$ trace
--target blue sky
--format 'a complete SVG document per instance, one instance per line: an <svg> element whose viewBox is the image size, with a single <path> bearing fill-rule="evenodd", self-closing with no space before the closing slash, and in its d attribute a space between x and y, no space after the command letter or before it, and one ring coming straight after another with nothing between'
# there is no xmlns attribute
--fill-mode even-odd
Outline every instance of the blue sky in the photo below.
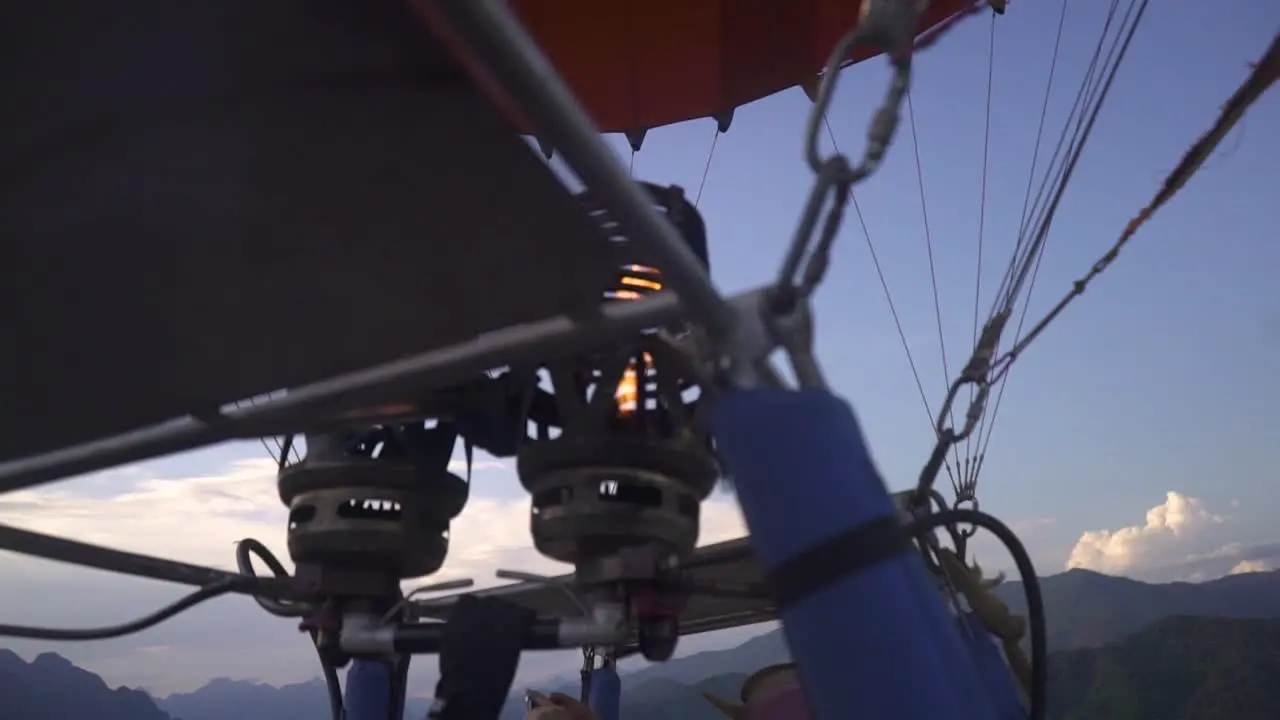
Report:
<svg viewBox="0 0 1280 720"><path fill-rule="evenodd" d="M1280 145L1280 96L1265 97L1194 182L1132 242L1121 258L1015 367L979 488L985 508L1010 517L1054 517L1059 542L1070 543L1082 529L1126 526L1174 489L1222 509L1239 499L1243 534L1265 533L1276 506L1264 419L1280 398L1280 383L1270 371L1280 351L1280 295L1264 290L1280 267L1280 252L1271 234L1280 213L1273 199ZM1280 5L1258 1L1236 3L1231 12L1190 2L1152 5L1059 211L1032 301L1032 318L1047 309L1105 250L1198 135L1280 25ZM971 345L989 23L986 17L971 20L917 61L914 107L947 345L953 372ZM901 487L913 480L929 446L929 428L862 236L850 221L817 304L819 353L835 389L855 403L880 466L892 486ZM728 291L749 287L773 268L810 182L796 143L808 102L795 90L741 110L717 146L701 205L713 232L716 279ZM1017 230L1060 5L1056 3L1020 3L997 21L982 311L988 307ZM905 126L882 171L859 188L858 197L931 402L937 408L944 386L910 129ZM1101 26L1106 2L1069 6L1045 136L1057 139ZM698 182L712 130L708 120L653 136L636 159L637 176ZM831 121L842 147L859 147L868 115L884 86L885 66L873 61L844 74Z"/></svg>
<svg viewBox="0 0 1280 720"><path fill-rule="evenodd" d="M1267 568L1277 500L1268 436L1280 388L1280 294L1264 290L1280 269L1276 160L1280 158L1280 94L1263 98L1193 182L1137 236L1115 265L1055 324L1014 369L979 488L983 508L1011 521L1023 532L1043 572L1061 571L1075 547L1082 564L1154 580L1221 574L1246 559ZM1238 0L1228 12L1206 3L1152 3L1055 221L1031 304L1034 319L1101 255L1217 112L1280 27L1280 6L1268 0ZM0 521L190 560L229 565L234 540L251 533L283 552L283 517L258 443L237 443L104 473L0 500ZM916 61L913 104L948 356L953 374L970 350L978 240L989 18L970 19ZM885 479L894 489L911 485L933 441L929 425L856 218L849 217L817 300L818 352L834 389L854 403ZM726 292L748 289L772 276L812 181L801 159L801 133L809 102L795 89L738 110L730 132L719 137L699 206L709 226L714 278ZM288 624L268 618L246 602L226 600L136 638L88 645L18 645L25 654L53 648L118 682L181 691L218 675L283 682L315 674L304 643ZM1016 236L1060 4L1019 2L997 21L981 308L985 313ZM936 408L945 391L910 126L905 124L881 171L857 190L860 204L930 402ZM6 613L17 608L17 621L88 624L122 620L175 594L156 585L0 556L7 583ZM476 475L472 505L460 519L450 572L488 577L495 567L538 563L524 531L525 497L509 469L490 463ZM633 164L636 177L698 190L715 128L709 118L651 131ZM1045 132L1051 153L1100 30L1107 3L1069 6ZM886 67L875 59L844 73L830 120L842 150L860 148L869 114L884 90ZM729 498L720 497L708 522L711 540L741 532ZM565 655L523 664L527 678L571 671L574 659ZM737 642L740 632L688 643L694 649ZM986 544L980 549L997 566L1005 562ZM630 154L621 138L609 138L620 153Z"/></svg>

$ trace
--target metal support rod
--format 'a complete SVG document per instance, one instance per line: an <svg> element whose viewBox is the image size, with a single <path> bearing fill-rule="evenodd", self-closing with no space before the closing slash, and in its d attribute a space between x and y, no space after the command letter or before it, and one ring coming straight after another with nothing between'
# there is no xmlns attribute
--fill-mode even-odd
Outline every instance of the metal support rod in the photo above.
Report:
<svg viewBox="0 0 1280 720"><path fill-rule="evenodd" d="M404 625L387 624L372 616L344 616L339 645L345 653L366 656L389 655L397 653L428 654L440 652L447 623L439 622ZM626 628L620 624L589 618L540 618L526 629L522 642L525 650L550 650L597 645L616 645L626 640Z"/></svg>
<svg viewBox="0 0 1280 720"><path fill-rule="evenodd" d="M506 3L496 0L439 0L434 4L443 12L453 30L525 113L540 137L548 140L598 201L607 208L626 230L629 238L641 244L655 259L670 287L678 293L690 318L707 329L713 339L728 343L734 336L735 318L724 298L719 294L700 262L679 236L675 228L655 211L650 200L633 180L619 158L601 140L599 130L546 56L507 8Z"/></svg>
<svg viewBox="0 0 1280 720"><path fill-rule="evenodd" d="M300 595L291 578L267 577L252 579L236 573L123 551L20 529L0 524L0 550L12 552L37 558L154 580L196 587L202 587L234 580L246 580L245 589L233 591L284 599L298 599Z"/></svg>
<svg viewBox="0 0 1280 720"><path fill-rule="evenodd" d="M465 381L486 370L503 365L572 356L604 340L632 336L642 330L679 319L682 307L676 297L662 294L636 302L602 304L599 317L588 321L559 317L485 333L472 340L337 377L292 390L277 400L225 411L211 420L189 417L176 419L143 429L31 457L0 463L0 493L18 490L70 476L183 451L231 439L270 435L303 429L320 412L340 412L394 400L401 396Z"/></svg>

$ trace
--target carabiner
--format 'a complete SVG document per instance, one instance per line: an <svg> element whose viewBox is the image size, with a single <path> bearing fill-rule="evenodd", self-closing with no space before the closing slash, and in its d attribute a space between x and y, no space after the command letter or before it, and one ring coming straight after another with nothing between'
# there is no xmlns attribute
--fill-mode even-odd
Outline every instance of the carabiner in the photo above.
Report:
<svg viewBox="0 0 1280 720"><path fill-rule="evenodd" d="M972 434L982 416L989 393L990 386L985 380L966 376L961 376L952 384L936 419L935 430L939 437L946 437L953 443L963 440ZM965 421L960 431L956 432L954 428L948 426L947 420L951 413L956 399L961 389L968 385L978 385L978 391L966 412Z"/></svg>

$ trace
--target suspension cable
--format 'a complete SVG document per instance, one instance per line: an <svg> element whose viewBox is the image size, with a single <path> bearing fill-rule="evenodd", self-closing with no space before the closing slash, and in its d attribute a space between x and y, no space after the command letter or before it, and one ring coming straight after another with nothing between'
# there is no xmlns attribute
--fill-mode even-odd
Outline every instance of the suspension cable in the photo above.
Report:
<svg viewBox="0 0 1280 720"><path fill-rule="evenodd" d="M992 101L993 95L994 55L997 14L993 12L990 16L984 123L983 154L981 169L980 198L977 235L977 255L973 309L972 344L976 348L979 337L979 323L987 195ZM970 437L965 437L964 464L959 468L960 482L953 487L958 501L963 490L973 492L976 488L976 477L977 461L973 456ZM975 390L971 384L969 391L969 403L973 402ZM1043 110L1040 123L1043 127ZM1037 135L1037 147L1040 140Z"/></svg>
<svg viewBox="0 0 1280 720"><path fill-rule="evenodd" d="M1117 73L1124 55L1135 33L1149 0L1141 0L1133 20L1124 34L1124 40L1117 54L1117 45L1114 41L1104 64L1107 68L1102 85L1092 85L1084 106L1089 108L1087 115L1083 110L1077 122L1068 153L1059 173L1054 192L1040 211L1031 242L1009 289L1005 307L1011 309L1027 280L1032 267L1034 257L1042 251L1058 207L1096 121ZM1134 4L1130 5L1121 24L1122 30L1134 12Z"/></svg>
<svg viewBox="0 0 1280 720"><path fill-rule="evenodd" d="M909 90L905 97L905 101L913 145L913 150L924 233L937 330L940 346L944 384L950 381L950 375L941 310L941 306L931 232L929 221L917 132L912 100L912 94Z"/></svg>
<svg viewBox="0 0 1280 720"><path fill-rule="evenodd" d="M1049 106L1061 44L1068 3L1063 1L1060 5L1060 10L1041 109L1039 116L1031 160L1022 205L1019 236L1014 253L1021 242L1022 230L1025 226L1031 199L1031 191L1034 184ZM975 485L984 460L985 448L981 440L990 415L993 423L1004 389L1003 382L991 413L984 412L979 420L976 452L971 456L972 466L970 482ZM977 346L976 328L974 345ZM971 393L970 404L974 400ZM975 318L978 311L975 306Z"/></svg>
<svg viewBox="0 0 1280 720"><path fill-rule="evenodd" d="M1089 283L1109 268L1123 248L1142 226L1162 207L1180 191L1206 162L1220 143L1240 121L1251 106L1267 90L1280 79L1280 34L1277 34L1262 60L1255 65L1250 75L1223 107L1213 126L1197 140L1167 177L1154 198L1130 220L1115 243L1101 256L1084 276L1072 283L1072 287L1053 308L1042 317L1023 338L1001 356L995 364L997 376L1005 375L1013 363L1040 334L1078 297L1083 294Z"/></svg>
<svg viewBox="0 0 1280 720"><path fill-rule="evenodd" d="M1101 86L1091 85L1091 75L1086 78L1082 111L1059 171L1049 175L1054 178L1054 190L1038 216L1034 231L1019 239L1025 250L1015 247L1014 258L1007 271L992 313L966 366L949 388L943 410L935 422L939 438L922 469L917 485L916 496L921 498L932 489L942 461L951 447L973 433L986 411L991 385L1004 380L1017 352L1027 344L1025 337L1002 355L996 354L1014 305L1043 247L1056 212L1103 105L1150 0L1136 0L1131 3L1104 64L1107 68ZM964 385L976 386L975 398L969 404L963 426L949 425L947 411ZM1118 0L1113 0L1113 10L1110 14L1091 68L1097 67L1096 60L1105 41ZM978 466L971 479L975 482L982 465L984 445L980 446ZM1133 19L1126 32L1124 28L1131 15Z"/></svg>
<svg viewBox="0 0 1280 720"><path fill-rule="evenodd" d="M937 332L940 348L944 391L950 381L950 374L937 278L936 267L924 185L918 138L912 100L912 93L908 90L904 99L908 117L913 150L929 271ZM956 472L962 472L958 447L952 447L952 459ZM955 474L951 475L953 489L959 490ZM954 413L948 408L950 418L954 425Z"/></svg>
<svg viewBox="0 0 1280 720"><path fill-rule="evenodd" d="M709 174L719 137L721 133L718 125L714 132L713 139L706 160L698 189L693 204L695 208L697 208L703 193Z"/></svg>
<svg viewBox="0 0 1280 720"><path fill-rule="evenodd" d="M1025 196L1015 247L991 310L991 318L1006 309L1014 295L1010 290L1027 258L1033 234L1032 229L1042 212L1047 193L1056 188L1061 178L1062 170L1073 148L1075 133L1080 127L1080 118L1087 114L1098 67L1120 0L1112 0L1107 16L1086 70L1046 168L1034 196L1027 205Z"/></svg>
<svg viewBox="0 0 1280 720"><path fill-rule="evenodd" d="M1027 257L1033 228L1042 213L1044 200L1051 187L1056 189L1065 162L1064 149L1069 156L1074 142L1068 143L1080 126L1080 119L1087 111L1093 92L1095 77L1107 38L1119 5L1119 0L1112 1L1096 45L1064 124L1034 196L1030 197L1030 190L1035 176L1034 168L1028 179L1015 247L991 310L991 317L995 317L1006 306L1013 295L1009 289L1014 283L1020 267L1024 265Z"/></svg>
<svg viewBox="0 0 1280 720"><path fill-rule="evenodd" d="M889 287L858 201L855 193L850 189L849 198L852 204L884 295L916 386L930 424L932 427L934 414L903 327ZM834 151L839 152L838 143L828 119L824 115L823 122ZM954 485L956 476L950 461L944 459L944 469Z"/></svg>
<svg viewBox="0 0 1280 720"><path fill-rule="evenodd" d="M1026 250L1008 275L1009 282L1001 312L1012 312L1024 284L1030 279L1031 286L1022 307L1013 345L1017 348L1022 339L1022 330L1030 302L1030 290L1033 290L1045 244L1058 207L1116 76L1150 0L1137 0L1130 2L1102 63L1100 76L1092 75L1120 0L1113 0L1098 48L1077 98L1080 113L1076 118L1062 163L1053 175L1053 191L1035 215L1036 221L1026 227L1035 229ZM997 373L999 386L990 419L985 426L985 437L979 437L979 457L983 459L990 443L995 421L1008 381L1008 360ZM980 471L982 459L977 463Z"/></svg>

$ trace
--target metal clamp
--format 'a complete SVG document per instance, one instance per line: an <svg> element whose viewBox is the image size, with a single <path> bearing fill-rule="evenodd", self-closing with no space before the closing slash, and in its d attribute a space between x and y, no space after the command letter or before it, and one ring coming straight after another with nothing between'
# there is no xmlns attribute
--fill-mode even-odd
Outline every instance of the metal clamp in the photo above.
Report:
<svg viewBox="0 0 1280 720"><path fill-rule="evenodd" d="M977 426L985 410L992 382L992 364L1004 329L1011 312L1006 308L997 313L985 324L981 335L972 355L962 372L952 384L936 419L935 427L940 443L954 444L970 436ZM976 391L966 411L964 423L958 432L948 424L959 391L966 386L975 386Z"/></svg>
<svg viewBox="0 0 1280 720"><path fill-rule="evenodd" d="M840 68L856 47L867 45L887 49L894 71L890 86L868 129L868 142L862 158L856 167L848 167L840 179L851 184L857 183L874 173L879 166L894 136L900 115L900 109L910 85L911 48L920 17L928 5L928 0L864 0L859 24L841 39L832 52L823 71L806 128L805 159L815 173L821 175L829 162L839 156L823 159L818 152L819 135L833 96Z"/></svg>
<svg viewBox="0 0 1280 720"><path fill-rule="evenodd" d="M806 128L805 157L816 177L789 248L772 287L764 293L760 319L769 338L788 352L799 386L809 388L827 387L813 352L813 324L810 299L828 271L832 246L843 222L852 187L876 171L893 138L910 80L911 46L920 16L929 0L864 0L859 25L841 39L828 59ZM818 152L818 137L832 99L840 67L855 48L862 45L875 45L887 49L894 68L894 78L868 130L868 143L861 160L855 167L839 152L824 158ZM756 354L756 364L763 364L762 355Z"/></svg>

